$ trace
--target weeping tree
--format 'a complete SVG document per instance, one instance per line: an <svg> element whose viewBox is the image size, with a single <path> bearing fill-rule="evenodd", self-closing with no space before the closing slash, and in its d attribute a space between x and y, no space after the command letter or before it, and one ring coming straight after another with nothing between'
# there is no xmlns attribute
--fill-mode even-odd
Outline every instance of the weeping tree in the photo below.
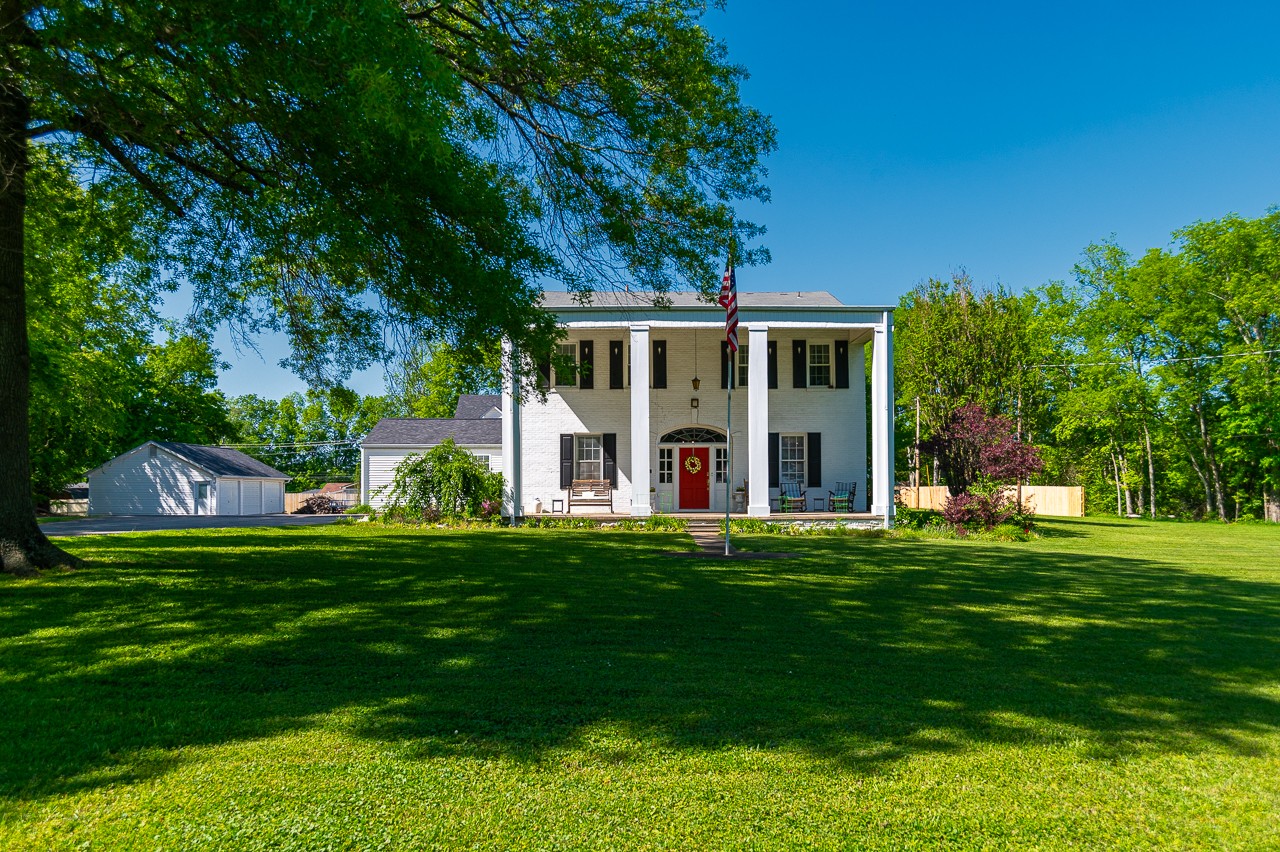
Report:
<svg viewBox="0 0 1280 852"><path fill-rule="evenodd" d="M182 3L0 0L0 536L4 570L22 573L75 562L41 534L32 510L28 432L29 356L25 312L24 219L42 212L27 209L26 176L33 145L57 154L143 230L156 281L189 283L199 324L230 323L239 335L272 328L290 336L299 374L315 384L332 384L385 354L387 344L443 340L462 354L487 351L504 335L525 352L550 352L557 329L538 305L541 281L558 280L580 295L623 283L661 296L675 287L712 291L727 242L743 264L765 258L752 242L761 229L734 216L736 201L767 198L760 159L774 144L769 120L740 102L741 71L698 23L704 4L690 0L594 0L565 4L517 0L278 0L192 0Z"/></svg>

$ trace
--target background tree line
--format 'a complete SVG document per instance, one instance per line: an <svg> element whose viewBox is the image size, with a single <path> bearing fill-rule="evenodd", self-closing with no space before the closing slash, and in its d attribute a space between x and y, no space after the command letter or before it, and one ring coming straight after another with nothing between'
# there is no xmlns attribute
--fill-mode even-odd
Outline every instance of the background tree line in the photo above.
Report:
<svg viewBox="0 0 1280 852"><path fill-rule="evenodd" d="M1280 519L1280 209L1255 220L1232 216L1175 231L1171 246L1134 257L1112 241L1087 247L1071 284L1054 283L1017 295L1003 288L979 289L964 275L924 283L902 298L896 320L899 468L920 476L922 484L941 484L934 459L916 454L917 435L927 441L951 411L969 402L1014 419L1023 438L1043 447L1046 465L1037 482L1085 486L1089 510L1134 515Z"/></svg>

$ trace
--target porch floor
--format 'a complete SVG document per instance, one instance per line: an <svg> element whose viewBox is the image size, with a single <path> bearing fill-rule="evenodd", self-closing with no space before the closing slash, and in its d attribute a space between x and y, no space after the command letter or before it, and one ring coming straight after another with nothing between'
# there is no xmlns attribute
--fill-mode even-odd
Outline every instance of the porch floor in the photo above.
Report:
<svg viewBox="0 0 1280 852"><path fill-rule="evenodd" d="M841 513L837 512L819 512L815 511L782 513L774 511L768 516L759 519L772 522L793 520L806 522L843 520L862 521L883 521L883 515L864 512ZM696 512L675 512L663 514L693 522L714 522L722 520L726 515L722 512ZM629 513L574 512L571 517L582 517L602 521L616 521L633 518ZM567 517L566 513L544 511L540 516L529 515L525 517ZM730 519L742 519L756 517L743 513L730 512Z"/></svg>

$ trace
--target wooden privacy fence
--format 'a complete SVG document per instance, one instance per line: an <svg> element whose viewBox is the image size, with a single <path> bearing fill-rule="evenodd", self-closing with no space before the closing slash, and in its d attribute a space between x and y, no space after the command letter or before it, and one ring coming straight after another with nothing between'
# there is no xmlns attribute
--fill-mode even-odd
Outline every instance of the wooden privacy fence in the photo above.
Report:
<svg viewBox="0 0 1280 852"><path fill-rule="evenodd" d="M1022 486L1022 498L1038 515L1073 517L1084 517L1083 487L1077 486ZM949 494L947 486L925 486L917 488L899 486L896 491L899 504L911 508L941 511ZM1006 486L1006 492L1016 494L1017 486Z"/></svg>
<svg viewBox="0 0 1280 852"><path fill-rule="evenodd" d="M285 500L284 509L285 513L292 514L308 499L318 495L319 491L309 491L305 492L286 492L284 496ZM326 495L345 508L350 508L358 504L358 494L352 493L333 492Z"/></svg>

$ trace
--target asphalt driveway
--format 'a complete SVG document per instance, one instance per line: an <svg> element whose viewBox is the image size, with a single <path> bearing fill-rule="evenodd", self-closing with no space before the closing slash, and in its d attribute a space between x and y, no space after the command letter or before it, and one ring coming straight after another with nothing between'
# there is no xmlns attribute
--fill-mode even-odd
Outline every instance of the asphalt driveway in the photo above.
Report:
<svg viewBox="0 0 1280 852"><path fill-rule="evenodd" d="M303 526L327 524L347 516L341 515L308 515L274 514L257 516L122 516L100 517L44 523L40 527L48 537L56 537L126 533L130 532L244 527Z"/></svg>

